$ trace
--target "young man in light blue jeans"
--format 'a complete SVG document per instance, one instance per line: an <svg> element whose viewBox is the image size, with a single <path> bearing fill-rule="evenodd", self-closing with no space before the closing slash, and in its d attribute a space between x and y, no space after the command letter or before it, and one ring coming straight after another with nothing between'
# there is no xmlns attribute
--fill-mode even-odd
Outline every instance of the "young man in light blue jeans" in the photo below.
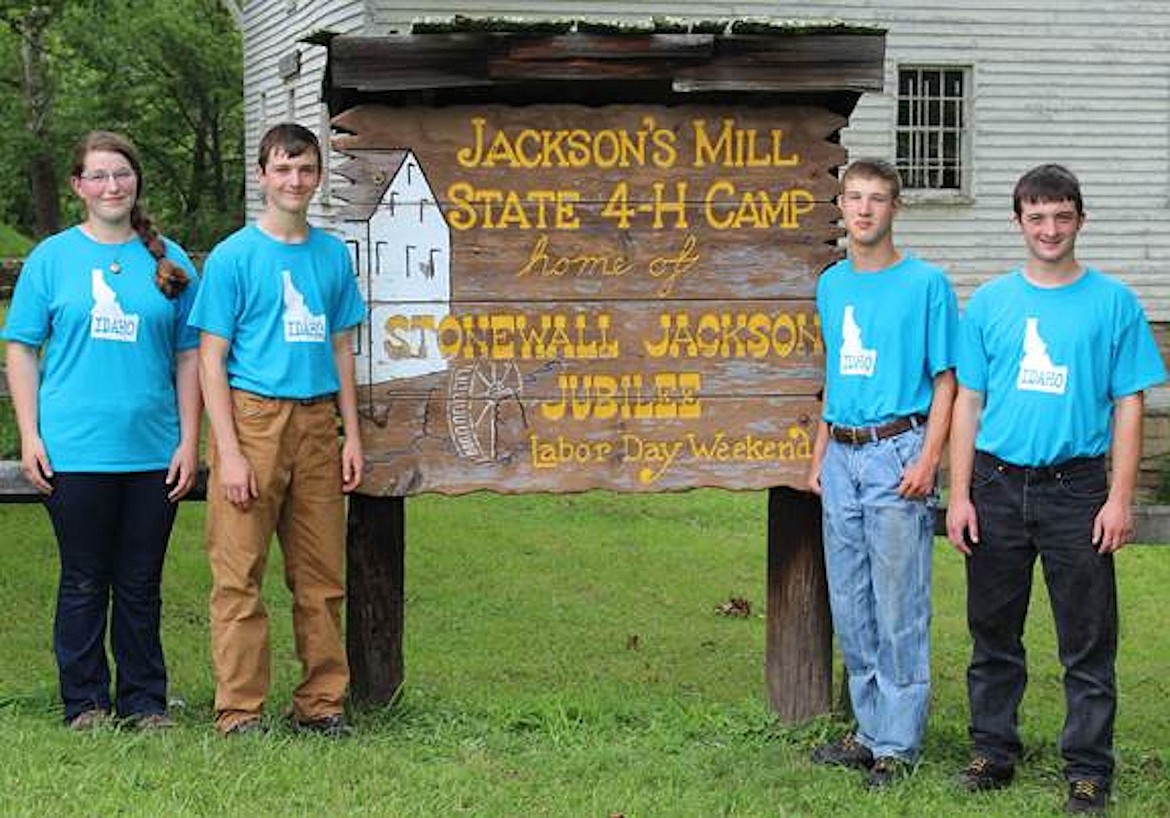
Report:
<svg viewBox="0 0 1170 818"><path fill-rule="evenodd" d="M896 250L891 229L901 201L898 171L882 160L858 160L846 168L838 201L848 239L848 257L824 271L818 283L817 300L826 353L824 409L813 451L808 487L822 497L824 548L834 628L844 660L857 730L814 751L813 761L864 768L868 787L883 788L900 778L920 756L929 702L931 560L937 469L947 434L955 391L954 364L958 317L955 295L942 270Z"/></svg>

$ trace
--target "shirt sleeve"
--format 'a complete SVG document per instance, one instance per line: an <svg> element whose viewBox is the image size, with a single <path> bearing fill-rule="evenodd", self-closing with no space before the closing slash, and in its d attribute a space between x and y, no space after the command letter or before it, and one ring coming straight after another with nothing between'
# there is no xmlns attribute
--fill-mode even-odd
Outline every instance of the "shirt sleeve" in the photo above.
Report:
<svg viewBox="0 0 1170 818"><path fill-rule="evenodd" d="M1114 356L1110 384L1111 397L1115 399L1136 393L1166 381L1166 371L1154 337L1139 301L1127 288L1123 297L1116 334L1117 341L1114 347Z"/></svg>
<svg viewBox="0 0 1170 818"><path fill-rule="evenodd" d="M189 277L188 286L175 298L175 319L174 334L176 351L185 351L199 347L199 330L189 324L189 315L199 287L199 277L190 258L178 244L167 241L167 256L185 271Z"/></svg>
<svg viewBox="0 0 1170 818"><path fill-rule="evenodd" d="M340 285L337 290L330 323L333 332L340 332L350 329L366 319L366 306L358 287L348 249L338 241L339 251L338 268L342 271Z"/></svg>
<svg viewBox="0 0 1170 818"><path fill-rule="evenodd" d="M44 252L34 250L26 259L19 273L2 335L5 340L40 348L51 332L51 295L48 283L48 270Z"/></svg>
<svg viewBox="0 0 1170 818"><path fill-rule="evenodd" d="M930 322L929 353L930 375L935 376L956 365L959 320L957 302L953 289L943 274L940 273L932 288L930 306Z"/></svg>
<svg viewBox="0 0 1170 818"><path fill-rule="evenodd" d="M230 341L234 336L236 325L236 308L238 284L236 280L236 268L231 258L213 250L205 262L202 276L197 287L190 310L188 325L196 331L205 331Z"/></svg>
<svg viewBox="0 0 1170 818"><path fill-rule="evenodd" d="M960 385L977 392L985 392L987 387L988 368L986 352L983 344L982 329L982 312L977 294L968 303L965 313L960 317L958 325L958 341L956 361L957 379Z"/></svg>

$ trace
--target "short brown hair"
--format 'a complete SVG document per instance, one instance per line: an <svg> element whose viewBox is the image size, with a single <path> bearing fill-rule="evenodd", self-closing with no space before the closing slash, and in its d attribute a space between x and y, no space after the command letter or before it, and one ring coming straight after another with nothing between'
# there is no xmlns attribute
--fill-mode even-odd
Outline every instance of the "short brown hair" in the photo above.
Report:
<svg viewBox="0 0 1170 818"><path fill-rule="evenodd" d="M856 177L881 180L889 185L892 198L899 199L902 186L901 177L895 166L885 160L873 158L861 158L851 163L846 169L841 178L842 189L850 178Z"/></svg>
<svg viewBox="0 0 1170 818"><path fill-rule="evenodd" d="M1022 214L1023 203L1052 202L1060 202L1069 201L1073 203L1079 216L1083 214L1083 201L1078 179L1070 170L1060 164L1050 163L1035 167L1023 175L1017 183L1013 192L1013 208L1017 217Z"/></svg>
<svg viewBox="0 0 1170 818"><path fill-rule="evenodd" d="M265 133L260 142L258 156L258 163L261 169L266 169L267 163L273 151L278 149L290 157L299 156L307 151L311 150L316 154L319 164L321 160L321 149L319 141L314 133L298 123L286 122L273 126Z"/></svg>

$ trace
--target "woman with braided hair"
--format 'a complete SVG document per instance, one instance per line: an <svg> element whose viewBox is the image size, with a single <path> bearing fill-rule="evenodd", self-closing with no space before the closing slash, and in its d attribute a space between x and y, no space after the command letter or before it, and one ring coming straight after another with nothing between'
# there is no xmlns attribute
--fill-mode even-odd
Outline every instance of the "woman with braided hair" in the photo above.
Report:
<svg viewBox="0 0 1170 818"><path fill-rule="evenodd" d="M8 379L20 434L23 474L43 496L59 544L60 572L53 639L66 725L82 731L104 723L113 715L142 728L167 727L167 678L160 636L161 572L178 500L190 490L195 478L201 407L197 376L197 333L186 326L194 294L194 268L181 247L159 235L141 208L142 170L135 146L121 134L97 130L83 137L75 151L70 185L86 211L82 222L42 241L28 256L19 276L4 330ZM112 700L105 644L107 626L116 673Z"/></svg>

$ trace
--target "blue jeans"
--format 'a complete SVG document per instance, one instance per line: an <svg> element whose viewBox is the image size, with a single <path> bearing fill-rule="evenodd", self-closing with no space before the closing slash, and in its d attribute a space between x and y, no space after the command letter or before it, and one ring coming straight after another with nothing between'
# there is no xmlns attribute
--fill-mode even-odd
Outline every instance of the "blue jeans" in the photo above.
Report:
<svg viewBox="0 0 1170 818"><path fill-rule="evenodd" d="M967 560L968 624L973 641L972 660L967 673L973 750L999 763L1014 764L1022 753L1016 717L1027 679L1026 658L1022 639L1030 597L1035 559L1039 555L1056 626L1059 658L1064 669L1066 716L1060 743L1068 779L1093 779L1109 785L1114 769L1112 742L1116 702L1115 665L1118 636L1117 593L1112 555L1099 555L1091 542L1093 522L1107 495L1107 477L1103 458L1083 458L1056 466L1035 469L1016 466L977 451L972 478L972 498L979 522L980 540Z"/></svg>
<svg viewBox="0 0 1170 818"><path fill-rule="evenodd" d="M926 430L920 427L886 439L856 446L829 440L821 471L824 548L834 630L844 658L852 704L857 723L857 739L876 756L892 756L914 762L920 754L929 704L931 559L933 543L933 511L937 498L906 500L896 492L905 467L919 456Z"/></svg>
<svg viewBox="0 0 1170 818"><path fill-rule="evenodd" d="M61 566L54 629L54 646L66 721L91 708L111 709L110 678L105 643L108 621L112 654L117 668L114 709L122 717L166 712L167 678L160 635L161 572L177 505L166 498L165 471L126 473L57 473L45 504L57 536Z"/></svg>

